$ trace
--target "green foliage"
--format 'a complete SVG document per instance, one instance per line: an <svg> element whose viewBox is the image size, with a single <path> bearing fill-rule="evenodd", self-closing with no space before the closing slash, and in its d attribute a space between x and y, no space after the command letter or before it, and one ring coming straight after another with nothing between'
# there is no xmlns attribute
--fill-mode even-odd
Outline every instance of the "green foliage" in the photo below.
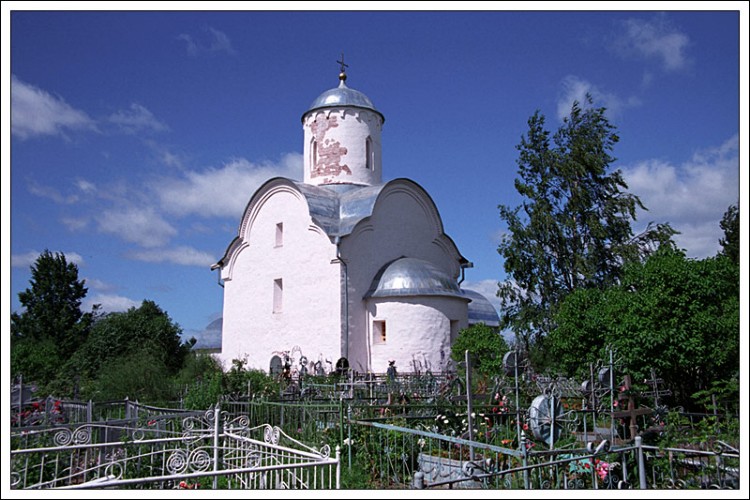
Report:
<svg viewBox="0 0 750 500"><path fill-rule="evenodd" d="M500 374L502 370L502 358L509 348L502 336L494 329L480 323L460 331L451 348L451 357L454 361L464 362L466 349L470 352L474 372L485 378Z"/></svg>
<svg viewBox="0 0 750 500"><path fill-rule="evenodd" d="M196 382L189 387L183 399L184 409L204 410L209 408L217 403L220 399L223 393L222 383L224 379L220 371L209 374L201 380Z"/></svg>
<svg viewBox="0 0 750 500"><path fill-rule="evenodd" d="M48 338L40 340L22 339L14 341L11 348L11 374L22 374L26 383L35 382L42 384L48 384L53 381L60 368L61 360L57 346L53 339ZM43 394L47 392L46 388L39 387Z"/></svg>
<svg viewBox="0 0 750 500"><path fill-rule="evenodd" d="M722 248L721 253L730 259L734 264L739 265L740 241L740 228L739 203L729 207L720 222L720 226L724 232L724 236L720 241Z"/></svg>
<svg viewBox="0 0 750 500"><path fill-rule="evenodd" d="M519 145L518 172L515 187L524 200L520 207L499 206L500 216L507 223L508 231L497 249L505 260L504 267L510 279L500 284L498 294L502 301L503 329L510 327L526 348L554 329L553 317L559 304L567 294L582 288L601 287L616 283L620 276L623 262L640 258L660 243L668 242L674 231L667 225L650 226L645 233L634 238L630 221L636 219L636 208L644 208L637 196L623 192L627 187L620 171L608 172L615 159L610 154L619 139L604 113L605 108L593 108L592 98L588 95L583 106L575 102L569 115L552 138L545 128L545 117L537 111L528 121L529 129Z"/></svg>
<svg viewBox="0 0 750 500"><path fill-rule="evenodd" d="M703 406L707 412L713 412L731 414L738 414L740 396L739 373L735 373L733 377L723 380L716 380L712 382L709 388L699 391L692 395L697 404Z"/></svg>
<svg viewBox="0 0 750 500"><path fill-rule="evenodd" d="M193 409L204 410L215 404L223 394L223 373L220 363L210 354L190 352L186 357L184 365L175 378L175 382L178 387L186 387L183 400L183 404L186 409Z"/></svg>
<svg viewBox="0 0 750 500"><path fill-rule="evenodd" d="M87 337L96 309L90 313L82 313L80 306L87 293L84 282L78 279L78 269L76 265L67 261L64 254L60 253L53 254L46 249L37 259L31 269L30 287L19 293L19 300L24 309L22 313L11 313L11 339L13 347L12 375L23 373L27 380L33 380L43 385L53 380L59 367L59 360L69 358ZM49 356L47 362L51 366L43 367L45 361L41 356ZM31 348L37 341L42 348L38 350Z"/></svg>
<svg viewBox="0 0 750 500"><path fill-rule="evenodd" d="M127 398L153 404L163 403L172 400L175 396L175 388L169 376L169 369L158 354L148 349L133 351L127 355L111 359L103 364L97 378L84 387L84 396L94 400L122 400Z"/></svg>
<svg viewBox="0 0 750 500"><path fill-rule="evenodd" d="M739 369L739 268L723 257L693 260L676 250L664 247L644 263L633 263L626 267L622 283L600 292L582 290L574 293L565 300L555 318L558 328L550 335L545 344L564 373L574 375L588 368L587 362L606 358L605 346L610 345L615 349L618 358L635 380L644 380L650 376L650 369L654 368L673 392L673 403L689 408L695 406L692 395L707 388L711 380L730 380Z"/></svg>
<svg viewBox="0 0 750 500"><path fill-rule="evenodd" d="M108 314L95 323L87 341L76 354L73 364L86 375L95 377L103 365L128 356L135 352L148 352L166 368L169 376L179 371L191 347L190 343L182 343L180 336L182 330L167 314L152 301L144 300L139 308L132 307L128 311Z"/></svg>
<svg viewBox="0 0 750 500"><path fill-rule="evenodd" d="M224 378L224 393L237 397L246 395L252 397L266 397L280 394L280 384L262 370L253 369L246 369L247 359L232 359L232 366L227 372Z"/></svg>

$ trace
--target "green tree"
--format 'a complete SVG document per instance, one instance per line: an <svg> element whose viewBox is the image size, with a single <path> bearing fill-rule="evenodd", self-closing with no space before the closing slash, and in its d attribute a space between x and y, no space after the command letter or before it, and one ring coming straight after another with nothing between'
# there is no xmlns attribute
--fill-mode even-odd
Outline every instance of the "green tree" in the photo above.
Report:
<svg viewBox="0 0 750 500"><path fill-rule="evenodd" d="M722 248L721 254L725 255L735 264L739 265L740 239L740 229L739 203L730 206L724 214L720 226L724 232L724 236L720 241Z"/></svg>
<svg viewBox="0 0 750 500"><path fill-rule="evenodd" d="M680 251L665 246L643 263L637 262L627 265L622 282L603 291L579 290L568 296L561 305L555 319L557 327L549 336L547 346L561 371L569 375L588 375L588 363L607 358L606 346L613 347L622 366L636 381L648 378L653 367L673 393L673 403L695 408L694 394L710 389L712 381L730 381L739 372L739 268L728 259L719 257L697 260L689 259Z"/></svg>
<svg viewBox="0 0 750 500"><path fill-rule="evenodd" d="M87 342L81 347L70 364L88 377L96 378L104 365L111 361L125 358L134 353L149 353L163 364L168 375L175 375L183 366L185 359L194 343L194 339L188 342L182 342L181 337L182 330L154 301L144 300L139 308L132 307L125 312L110 313L104 316L93 325Z"/></svg>
<svg viewBox="0 0 750 500"><path fill-rule="evenodd" d="M537 111L528 121L529 130L519 143L518 174L514 187L524 199L519 207L499 206L500 215L509 229L497 249L504 259L504 268L509 278L499 285L498 295L501 299L503 314L501 327L511 329L527 350L554 329L553 317L558 304L572 291L582 288L600 288L617 282L622 274L621 269L624 262L640 258L671 238L674 232L667 224L649 225L642 235L634 236L630 222L636 220L636 208L645 209L637 196L624 191L627 187L620 170L610 171L611 164L616 160L610 155L619 138L606 117L604 108L594 108L591 96L586 96L585 108L575 101L569 114L552 138L545 128L545 117Z"/></svg>
<svg viewBox="0 0 750 500"><path fill-rule="evenodd" d="M465 358L465 351L469 350L473 370L486 380L491 376L500 374L502 370L502 358L509 348L503 337L499 334L497 330L489 327L482 323L480 323L461 330L451 348L451 358L457 362L463 362Z"/></svg>
<svg viewBox="0 0 750 500"><path fill-rule="evenodd" d="M22 312L11 313L12 368L14 376L22 372L28 381L33 379L42 384L49 383L58 370L41 366L46 363L58 367L60 360L68 359L87 338L97 307L92 312L84 313L81 309L81 303L88 292L83 280L79 280L77 267L73 262L68 262L64 254L44 250L31 267L30 287L19 293L19 300L23 308Z"/></svg>
<svg viewBox="0 0 750 500"><path fill-rule="evenodd" d="M142 350L135 350L116 358L112 358L103 363L97 376L91 383L87 385L83 396L95 400L123 400L127 398L134 401L159 405L164 405L176 398L178 393L162 356L152 350L146 348Z"/></svg>

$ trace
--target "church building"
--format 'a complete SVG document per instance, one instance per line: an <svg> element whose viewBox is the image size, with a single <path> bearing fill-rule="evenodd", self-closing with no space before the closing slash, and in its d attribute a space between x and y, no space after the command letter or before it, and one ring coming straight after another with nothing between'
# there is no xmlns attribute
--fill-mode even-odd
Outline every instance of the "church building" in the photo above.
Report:
<svg viewBox="0 0 750 500"><path fill-rule="evenodd" d="M301 118L304 134L304 178L302 182L280 177L269 179L251 197L242 216L237 236L232 240L221 259L211 267L219 270L224 292L221 359L227 366L233 358L247 358L249 367L268 371L273 357L295 348L312 362L321 359L333 360L358 372L385 372L392 360L401 372L409 372L415 359L422 367L441 372L449 362L451 345L461 329L477 321L496 327L500 321L494 307L480 294L459 288L466 268L472 266L445 232L438 210L428 193L413 180L399 178L383 183L381 132L385 119L366 95L347 86L343 62L338 86L320 94Z"/></svg>

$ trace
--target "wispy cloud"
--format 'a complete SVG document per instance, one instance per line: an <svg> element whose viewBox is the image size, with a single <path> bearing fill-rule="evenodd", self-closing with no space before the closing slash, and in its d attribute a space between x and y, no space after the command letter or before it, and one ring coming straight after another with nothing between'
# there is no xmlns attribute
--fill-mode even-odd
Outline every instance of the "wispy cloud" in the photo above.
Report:
<svg viewBox="0 0 750 500"><path fill-rule="evenodd" d="M75 183L76 187L81 191L88 194L96 192L96 185L91 182L87 181L83 179L78 179Z"/></svg>
<svg viewBox="0 0 750 500"><path fill-rule="evenodd" d="M637 193L649 211L640 214L639 221L670 222L681 234L675 237L678 247L686 249L689 257L702 258L714 255L720 249L719 240L723 235L719 223L725 211L739 200L739 167L738 136L734 136L720 146L696 152L690 160L681 165L674 165L665 161L653 159L642 161L629 167L621 168L630 192Z"/></svg>
<svg viewBox="0 0 750 500"><path fill-rule="evenodd" d="M60 218L60 222L71 231L80 231L84 229L88 226L90 220L87 216L79 217L70 217L66 216Z"/></svg>
<svg viewBox="0 0 750 500"><path fill-rule="evenodd" d="M99 231L105 233L113 234L126 241L134 243L146 248L151 248L163 246L173 237L177 234L177 230L165 220L161 216L153 207L122 207L106 210L96 217Z"/></svg>
<svg viewBox="0 0 750 500"><path fill-rule="evenodd" d="M169 263L188 266L208 267L219 259L217 257L206 252L200 251L190 247L183 246L175 248L159 249L128 252L127 257L136 260L155 263Z"/></svg>
<svg viewBox="0 0 750 500"><path fill-rule="evenodd" d="M188 34L181 34L176 38L185 42L188 55L193 56L197 56L203 54L222 52L232 55L236 53L228 36L223 32L207 25L203 30L206 34L199 40Z"/></svg>
<svg viewBox="0 0 750 500"><path fill-rule="evenodd" d="M252 163L245 159L237 159L219 168L208 169L200 172L188 172L180 179L166 179L159 183L160 188L158 195L163 209L174 214L183 216L192 214L207 217L239 217L246 205L250 195L264 182L273 177L279 176L300 179L302 172L302 156L295 153L285 155L279 163Z"/></svg>
<svg viewBox="0 0 750 500"><path fill-rule="evenodd" d="M113 292L119 289L119 287L115 285L111 284L95 278L91 278L85 277L85 283L90 292L93 290L104 293L109 292Z"/></svg>
<svg viewBox="0 0 750 500"><path fill-rule="evenodd" d="M690 62L685 52L690 44L689 36L681 32L668 21L666 16L662 14L650 21L632 18L625 20L620 23L614 46L615 51L625 56L657 60L662 66L664 70L671 71L679 70L687 66Z"/></svg>
<svg viewBox="0 0 750 500"><path fill-rule="evenodd" d="M65 132L83 130L97 130L95 122L86 113L71 106L61 97L55 96L46 91L22 81L14 75L11 75L11 128L12 134L21 139L27 139L34 136L55 135L66 137Z"/></svg>
<svg viewBox="0 0 750 500"><path fill-rule="evenodd" d="M76 194L64 195L57 189L53 187L41 185L31 180L28 187L29 192L32 194L40 197L49 199L59 204L71 204L75 203L80 199Z"/></svg>
<svg viewBox="0 0 750 500"><path fill-rule="evenodd" d="M183 166L183 155L173 152L170 147L149 139L149 140L144 141L155 157L157 161L166 166L181 169Z"/></svg>
<svg viewBox="0 0 750 500"><path fill-rule="evenodd" d="M91 310L94 304L100 304L101 308L100 311L105 313L118 312L123 312L133 307L139 307L142 303L123 296L112 294L95 294L87 297L82 302L81 309L84 311Z"/></svg>
<svg viewBox="0 0 750 500"><path fill-rule="evenodd" d="M133 134L143 131L151 131L158 132L170 130L168 126L159 120L145 107L137 103L132 103L128 109L124 110L120 110L108 117L108 121L121 129L124 133Z"/></svg>
<svg viewBox="0 0 750 500"><path fill-rule="evenodd" d="M572 75L568 75L561 81L559 96L557 102L557 116L560 121L569 115L574 101L585 107L586 99L586 95L590 94L596 107L603 107L607 108L607 113L610 118L617 116L627 108L638 106L642 103L638 98L632 97L625 99L620 98L616 94L600 89L588 81L579 77Z"/></svg>
<svg viewBox="0 0 750 500"><path fill-rule="evenodd" d="M18 268L30 267L35 264L41 252L34 250L21 254L11 254L11 266ZM64 255L67 262L75 264L77 266L81 266L84 262L83 256L75 252L60 252ZM50 250L54 255L57 251Z"/></svg>

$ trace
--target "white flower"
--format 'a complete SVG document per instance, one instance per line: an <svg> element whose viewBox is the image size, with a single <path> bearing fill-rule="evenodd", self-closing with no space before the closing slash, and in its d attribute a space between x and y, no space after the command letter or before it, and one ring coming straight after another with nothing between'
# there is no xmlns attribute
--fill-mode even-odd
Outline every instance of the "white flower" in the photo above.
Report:
<svg viewBox="0 0 750 500"><path fill-rule="evenodd" d="M343 442L344 445L348 446L352 444L352 440L349 438L345 438Z"/></svg>
<svg viewBox="0 0 750 500"><path fill-rule="evenodd" d="M426 442L424 438L419 438L421 439L418 439L417 443L420 448L423 448L425 446Z"/></svg>

